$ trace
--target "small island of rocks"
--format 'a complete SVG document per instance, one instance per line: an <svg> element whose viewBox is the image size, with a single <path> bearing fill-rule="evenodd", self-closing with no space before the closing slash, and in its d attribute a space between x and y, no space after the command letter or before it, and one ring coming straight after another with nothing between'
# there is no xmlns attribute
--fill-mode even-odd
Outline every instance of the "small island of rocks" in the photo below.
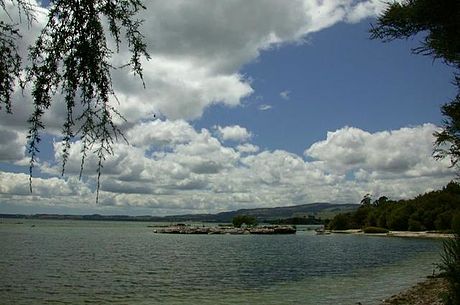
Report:
<svg viewBox="0 0 460 305"><path fill-rule="evenodd" d="M154 230L155 233L170 234L263 234L267 235L272 234L296 234L296 228L291 226L273 226L243 227L221 226L217 227L195 226L190 226L183 224L178 224L160 228Z"/></svg>

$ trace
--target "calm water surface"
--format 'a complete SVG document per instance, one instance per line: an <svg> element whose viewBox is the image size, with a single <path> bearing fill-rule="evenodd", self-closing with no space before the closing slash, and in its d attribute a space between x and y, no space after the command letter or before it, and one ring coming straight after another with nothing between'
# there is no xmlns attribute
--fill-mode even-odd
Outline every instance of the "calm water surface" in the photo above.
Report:
<svg viewBox="0 0 460 305"><path fill-rule="evenodd" d="M18 225L9 221L0 225L0 304L234 304L357 304L378 304L380 300L421 280L432 272L434 263L439 262L440 241L344 235L315 235L310 231L300 231L296 235L280 236L242 235L166 235L154 234L152 228L148 228L146 223L28 220Z"/></svg>

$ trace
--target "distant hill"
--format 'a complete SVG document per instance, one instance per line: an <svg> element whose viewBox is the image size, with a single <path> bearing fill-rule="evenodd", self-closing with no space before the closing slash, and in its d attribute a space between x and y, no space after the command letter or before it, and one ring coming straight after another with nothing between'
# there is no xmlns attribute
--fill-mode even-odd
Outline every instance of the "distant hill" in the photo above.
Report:
<svg viewBox="0 0 460 305"><path fill-rule="evenodd" d="M356 204L342 204L320 203L313 203L309 204L283 207L244 209L214 214L194 214L170 216L163 217L167 221L195 221L218 222L231 222L233 217L237 215L249 215L254 217L261 221L267 220L265 221L298 217L302 217L315 216L316 218L329 219L333 218L336 214L354 211L360 206Z"/></svg>
<svg viewBox="0 0 460 305"><path fill-rule="evenodd" d="M89 215L70 215L48 214L23 215L21 214L0 214L0 218L47 219L52 219L61 220L65 219L78 220L94 220L117 221L135 221L164 222L185 222L189 221L200 222L217 222L226 223L231 222L236 215L249 215L255 217L259 222L301 217L313 216L317 218L326 219L331 219L338 214L354 211L360 206L356 204L342 204L320 203L314 203L301 205L282 207L246 209L242 209L235 211L231 211L214 214L194 214L167 216L162 217L154 216L101 215L97 214Z"/></svg>

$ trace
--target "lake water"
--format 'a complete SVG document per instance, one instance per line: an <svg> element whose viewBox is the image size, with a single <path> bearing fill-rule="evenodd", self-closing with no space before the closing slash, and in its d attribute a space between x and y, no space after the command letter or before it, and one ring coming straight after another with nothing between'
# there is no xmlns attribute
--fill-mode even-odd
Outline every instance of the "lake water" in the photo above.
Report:
<svg viewBox="0 0 460 305"><path fill-rule="evenodd" d="M277 236L245 235L169 235L155 234L147 223L25 220L21 225L6 220L0 226L0 304L212 304L357 304L378 304L380 300L412 285L432 273L434 263L439 262L440 241L345 235L316 235L311 231L300 231L294 235Z"/></svg>

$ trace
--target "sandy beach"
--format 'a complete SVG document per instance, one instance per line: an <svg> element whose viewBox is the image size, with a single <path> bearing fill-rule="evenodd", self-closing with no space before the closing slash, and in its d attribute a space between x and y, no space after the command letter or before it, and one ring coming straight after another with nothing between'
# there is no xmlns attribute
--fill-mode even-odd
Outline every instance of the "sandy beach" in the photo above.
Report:
<svg viewBox="0 0 460 305"><path fill-rule="evenodd" d="M422 231L413 232L411 231L390 231L387 233L365 233L359 229L351 229L347 230L332 230L328 232L339 234L355 234L375 236L393 237L410 238L453 238L454 236L453 234L439 233L438 232Z"/></svg>

